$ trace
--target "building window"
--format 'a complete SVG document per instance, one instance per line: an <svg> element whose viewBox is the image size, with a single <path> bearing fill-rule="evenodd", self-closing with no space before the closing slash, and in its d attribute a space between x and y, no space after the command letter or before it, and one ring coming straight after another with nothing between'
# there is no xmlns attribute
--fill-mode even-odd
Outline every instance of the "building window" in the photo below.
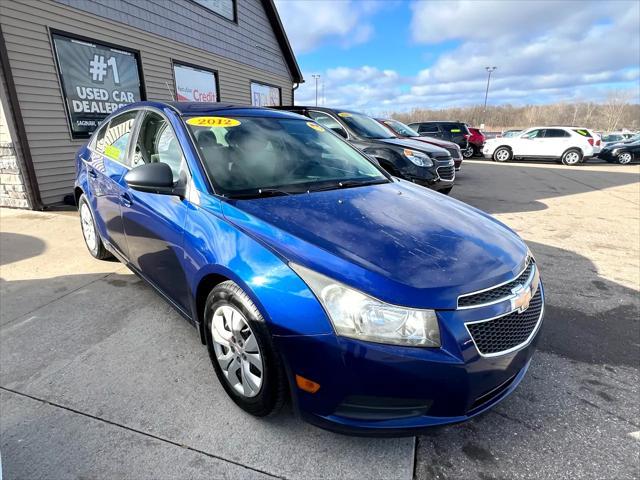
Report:
<svg viewBox="0 0 640 480"><path fill-rule="evenodd" d="M236 22L236 9L235 0L193 0L194 2L219 15L227 19Z"/></svg>
<svg viewBox="0 0 640 480"><path fill-rule="evenodd" d="M185 64L173 63L176 92L176 100L179 102L215 102L219 101L217 72Z"/></svg>
<svg viewBox="0 0 640 480"><path fill-rule="evenodd" d="M251 82L251 90L252 106L261 106L265 107L270 106L281 106L281 92L279 87L259 83L255 82Z"/></svg>
<svg viewBox="0 0 640 480"><path fill-rule="evenodd" d="M51 33L53 42L58 73L62 87L72 138L88 138L106 116L124 105L142 100L143 94L139 71L139 59L137 53L91 41L80 40L63 34Z"/></svg>

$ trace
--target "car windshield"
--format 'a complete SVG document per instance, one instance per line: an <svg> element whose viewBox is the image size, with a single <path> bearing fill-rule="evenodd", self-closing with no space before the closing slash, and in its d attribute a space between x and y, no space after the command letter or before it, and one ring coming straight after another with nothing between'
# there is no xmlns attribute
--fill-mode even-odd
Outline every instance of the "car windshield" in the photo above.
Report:
<svg viewBox="0 0 640 480"><path fill-rule="evenodd" d="M338 116L358 135L365 138L376 139L394 138L395 137L389 130L374 119L370 117L360 114L348 112L339 112Z"/></svg>
<svg viewBox="0 0 640 480"><path fill-rule="evenodd" d="M396 120L384 120L383 123L389 128L396 133L401 136L408 137L418 137L420 136L418 132L403 123Z"/></svg>
<svg viewBox="0 0 640 480"><path fill-rule="evenodd" d="M504 131L503 137L514 137L518 136L523 132L520 130L510 130L505 132Z"/></svg>
<svg viewBox="0 0 640 480"><path fill-rule="evenodd" d="M314 122L296 119L257 117L219 117L203 116L184 119L200 152L203 165L217 192L226 196L245 197L273 195L283 195L313 191L389 182L388 178L367 158L336 135Z"/></svg>

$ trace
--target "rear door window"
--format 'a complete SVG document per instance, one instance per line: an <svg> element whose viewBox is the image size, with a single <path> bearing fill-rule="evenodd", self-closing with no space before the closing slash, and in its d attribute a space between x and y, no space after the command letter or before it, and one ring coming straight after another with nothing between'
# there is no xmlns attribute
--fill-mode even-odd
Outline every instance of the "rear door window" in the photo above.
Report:
<svg viewBox="0 0 640 480"><path fill-rule="evenodd" d="M111 119L108 126L105 131L104 137L96 143L96 150L105 156L124 165L129 166L128 158L127 156L129 141L138 111L128 111Z"/></svg>
<svg viewBox="0 0 640 480"><path fill-rule="evenodd" d="M547 138L559 138L570 137L570 134L564 130L560 129L546 129L545 132L544 137Z"/></svg>

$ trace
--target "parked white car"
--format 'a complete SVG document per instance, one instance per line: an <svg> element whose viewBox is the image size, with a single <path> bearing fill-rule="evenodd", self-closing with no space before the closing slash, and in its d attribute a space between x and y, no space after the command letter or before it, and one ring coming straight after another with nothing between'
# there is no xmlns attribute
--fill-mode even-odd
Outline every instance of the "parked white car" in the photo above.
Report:
<svg viewBox="0 0 640 480"><path fill-rule="evenodd" d="M559 160L566 165L574 165L596 155L600 150L600 137L590 130L584 128L555 126L553 127L534 127L526 130L516 137L502 137L486 140L483 150L483 155L496 161L503 162L515 159L534 158Z"/></svg>

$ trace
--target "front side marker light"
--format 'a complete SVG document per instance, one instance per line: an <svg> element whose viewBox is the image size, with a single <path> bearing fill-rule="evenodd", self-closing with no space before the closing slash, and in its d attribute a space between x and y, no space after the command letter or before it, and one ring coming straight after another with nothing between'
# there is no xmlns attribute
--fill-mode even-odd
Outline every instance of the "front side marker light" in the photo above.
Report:
<svg viewBox="0 0 640 480"><path fill-rule="evenodd" d="M306 392L314 394L320 389L320 384L319 384L300 375L296 374L295 377L297 387Z"/></svg>

